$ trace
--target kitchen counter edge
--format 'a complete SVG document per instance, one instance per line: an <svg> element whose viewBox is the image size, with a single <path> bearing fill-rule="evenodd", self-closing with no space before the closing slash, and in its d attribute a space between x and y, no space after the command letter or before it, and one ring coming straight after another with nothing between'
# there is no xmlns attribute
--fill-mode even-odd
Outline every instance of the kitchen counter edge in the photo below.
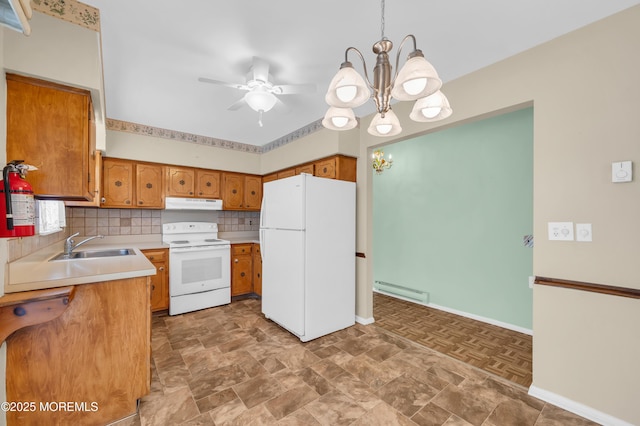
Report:
<svg viewBox="0 0 640 426"><path fill-rule="evenodd" d="M105 237L104 241L97 239L80 246L76 251L101 250L115 248L133 248L137 255L107 258L81 259L70 261L49 262L50 258L63 251L64 241L56 243L10 263L6 264L4 292L9 293L63 287L67 286L155 275L156 270L152 263L145 257L141 250L168 248L167 244L162 243L161 239L127 237L121 238ZM77 237L76 241L81 241L81 237Z"/></svg>

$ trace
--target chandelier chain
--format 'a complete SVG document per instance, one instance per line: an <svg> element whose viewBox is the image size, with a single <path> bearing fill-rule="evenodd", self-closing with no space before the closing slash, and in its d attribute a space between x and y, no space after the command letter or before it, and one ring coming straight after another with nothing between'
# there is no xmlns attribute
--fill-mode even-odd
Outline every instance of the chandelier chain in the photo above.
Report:
<svg viewBox="0 0 640 426"><path fill-rule="evenodd" d="M385 32L385 0L381 0L381 40L384 40L385 38L384 34Z"/></svg>

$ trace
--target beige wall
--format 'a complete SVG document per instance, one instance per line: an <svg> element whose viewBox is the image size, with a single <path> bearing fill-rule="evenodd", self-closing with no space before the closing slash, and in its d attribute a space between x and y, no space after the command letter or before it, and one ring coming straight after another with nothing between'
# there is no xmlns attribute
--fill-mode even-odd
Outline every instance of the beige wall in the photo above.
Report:
<svg viewBox="0 0 640 426"><path fill-rule="evenodd" d="M266 174L300 164L318 159L335 154L342 154L354 157L358 155L359 147L359 132L357 129L345 132L336 132L322 129L306 137L295 140L281 147L265 153L260 156L261 169L261 173Z"/></svg>
<svg viewBox="0 0 640 426"><path fill-rule="evenodd" d="M223 148L216 148L194 143L184 142L178 142L167 139L152 137L126 132L107 130L107 145L106 156L169 164L242 172L256 174L260 174L260 155L246 152Z"/></svg>
<svg viewBox="0 0 640 426"><path fill-rule="evenodd" d="M403 102L394 108L405 130L401 137L406 138L534 103L534 275L639 289L640 223L640 178L625 184L611 184L611 162L625 160L640 161L640 133L638 101L640 97L640 54L640 5L447 84L444 88L455 114L443 124L429 125L414 123L407 119L411 105ZM640 369L636 366L640 355L640 300L536 286L534 290L534 347L533 386L632 424L640 424ZM359 164L359 247L366 247L367 262L358 269L358 314L364 318L371 316L371 251L371 174L365 162L372 147L384 141L369 136L362 128L362 146ZM594 242L588 243L547 241L548 221L567 221L592 223ZM369 125L366 117L363 128Z"/></svg>

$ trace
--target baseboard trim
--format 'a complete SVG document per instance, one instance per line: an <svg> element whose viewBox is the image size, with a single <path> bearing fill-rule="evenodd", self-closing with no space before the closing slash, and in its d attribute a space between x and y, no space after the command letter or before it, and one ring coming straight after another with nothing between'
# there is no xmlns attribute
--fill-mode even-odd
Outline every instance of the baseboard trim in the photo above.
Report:
<svg viewBox="0 0 640 426"><path fill-rule="evenodd" d="M493 325L528 335L533 335L533 330L511 324L469 313L446 307L431 303L421 303L413 299L406 298L395 294L391 294L383 291L374 289L373 291L382 294L404 300L413 303L436 309L457 315Z"/></svg>
<svg viewBox="0 0 640 426"><path fill-rule="evenodd" d="M374 323L375 321L373 317L365 318L361 317L356 315L355 319L357 323L364 325L369 325Z"/></svg>
<svg viewBox="0 0 640 426"><path fill-rule="evenodd" d="M634 426L632 424L583 404L562 396L535 386L531 385L528 392L529 395L549 403L600 424L604 426Z"/></svg>

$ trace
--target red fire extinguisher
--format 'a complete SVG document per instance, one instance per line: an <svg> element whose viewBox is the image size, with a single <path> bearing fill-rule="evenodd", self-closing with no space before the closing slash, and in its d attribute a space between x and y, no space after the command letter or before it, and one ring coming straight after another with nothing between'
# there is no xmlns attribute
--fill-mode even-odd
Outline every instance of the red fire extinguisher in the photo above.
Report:
<svg viewBox="0 0 640 426"><path fill-rule="evenodd" d="M22 164L23 160L14 160L7 164L3 170L3 184L0 190L0 238L31 236L35 235L35 204L34 193L30 184L24 179L29 166Z"/></svg>

